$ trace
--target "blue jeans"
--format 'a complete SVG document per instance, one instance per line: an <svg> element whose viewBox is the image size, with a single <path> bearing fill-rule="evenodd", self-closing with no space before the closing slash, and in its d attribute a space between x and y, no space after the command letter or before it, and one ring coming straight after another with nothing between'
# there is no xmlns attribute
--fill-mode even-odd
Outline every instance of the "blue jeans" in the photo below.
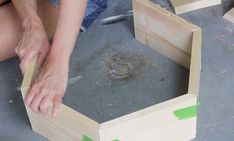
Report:
<svg viewBox="0 0 234 141"><path fill-rule="evenodd" d="M107 7L107 0L88 0L87 8L85 14L82 25L81 30L84 31L97 19L101 12L103 12ZM60 0L50 0L50 1L53 5L58 6Z"/></svg>

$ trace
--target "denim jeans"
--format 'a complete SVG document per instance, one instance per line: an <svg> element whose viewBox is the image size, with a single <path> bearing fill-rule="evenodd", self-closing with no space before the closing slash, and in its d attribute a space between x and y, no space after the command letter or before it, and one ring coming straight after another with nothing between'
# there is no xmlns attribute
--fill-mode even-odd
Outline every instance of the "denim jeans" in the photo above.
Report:
<svg viewBox="0 0 234 141"><path fill-rule="evenodd" d="M107 7L107 0L88 0L87 8L85 13L82 25L81 30L84 31L97 19L101 12L103 12ZM53 5L58 6L60 0L50 0L50 1Z"/></svg>

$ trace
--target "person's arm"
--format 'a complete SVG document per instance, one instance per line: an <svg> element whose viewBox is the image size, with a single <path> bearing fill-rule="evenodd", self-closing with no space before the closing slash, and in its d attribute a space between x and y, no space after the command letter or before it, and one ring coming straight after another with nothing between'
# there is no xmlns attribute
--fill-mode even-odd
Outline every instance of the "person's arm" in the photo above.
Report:
<svg viewBox="0 0 234 141"><path fill-rule="evenodd" d="M58 22L53 40L52 46L50 52L48 56L47 63L43 67L38 78L32 87L30 91L25 100L26 104L31 107L34 112L40 112L44 114L48 114L48 106L51 102L53 105L53 116L55 116L58 111L60 106L62 102L62 99L66 90L67 85L68 77L69 62L72 51L75 46L76 41L80 28L81 24L83 20L83 16L86 8L87 0L61 0L60 2Z"/></svg>
<svg viewBox="0 0 234 141"><path fill-rule="evenodd" d="M18 14L22 20L24 24L23 25L27 24L27 22L38 19L39 18L37 14L37 4L36 0L12 0L13 3L18 13Z"/></svg>
<svg viewBox="0 0 234 141"><path fill-rule="evenodd" d="M80 30L81 24L83 20L83 16L86 8L87 0L61 0L60 5L59 12L59 16L56 30L55 35L53 39L53 42L50 54L49 53L49 58L54 61L58 60L61 61L66 61L67 64L68 62L70 57L73 49L75 47L75 43L77 38L77 36Z"/></svg>
<svg viewBox="0 0 234 141"><path fill-rule="evenodd" d="M15 50L21 60L21 62L20 67L23 73L24 73L26 66L34 57L38 57L39 65L41 66L44 62L49 51L49 43L47 35L42 22L37 13L37 4L36 0L12 0L13 4L17 11L17 12L21 19L22 23L22 30L23 28L22 36Z"/></svg>

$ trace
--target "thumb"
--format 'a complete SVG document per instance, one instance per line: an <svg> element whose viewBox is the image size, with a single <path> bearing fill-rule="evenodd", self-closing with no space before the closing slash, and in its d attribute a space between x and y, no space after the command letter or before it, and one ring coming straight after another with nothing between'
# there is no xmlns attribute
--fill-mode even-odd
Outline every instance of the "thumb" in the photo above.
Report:
<svg viewBox="0 0 234 141"><path fill-rule="evenodd" d="M38 62L39 68L41 68L45 62L47 58L49 51L49 45L50 45L48 41L44 41L46 42L44 43L40 53L38 57Z"/></svg>
<svg viewBox="0 0 234 141"><path fill-rule="evenodd" d="M35 51L31 50L29 50L29 51L25 53L25 55L22 59L20 64L20 68L23 74L25 73L26 69L27 66L34 57L36 57L36 55Z"/></svg>
<svg viewBox="0 0 234 141"><path fill-rule="evenodd" d="M40 53L38 57L38 64L39 68L41 68L45 62L48 54L49 53L44 51Z"/></svg>

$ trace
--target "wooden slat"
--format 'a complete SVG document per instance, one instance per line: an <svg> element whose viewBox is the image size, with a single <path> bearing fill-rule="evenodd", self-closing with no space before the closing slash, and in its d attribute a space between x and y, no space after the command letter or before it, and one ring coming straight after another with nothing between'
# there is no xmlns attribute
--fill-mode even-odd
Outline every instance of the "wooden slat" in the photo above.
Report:
<svg viewBox="0 0 234 141"><path fill-rule="evenodd" d="M182 122L181 123L173 124L170 126L163 127L160 129L164 128L168 129L162 132L161 130L161 132L155 129L151 129L145 132L140 133L133 137L126 139L129 141L151 141L154 139L166 141L175 141L173 140L180 141L189 141L195 138L196 136L196 122L197 118L193 118Z"/></svg>
<svg viewBox="0 0 234 141"><path fill-rule="evenodd" d="M135 35L136 39L159 52L171 59L177 63L189 69L190 63L190 58L192 42L192 34L194 30L199 28L171 13L166 10L161 8L153 3L147 0L134 0L133 5L134 15L134 19Z"/></svg>
<svg viewBox="0 0 234 141"><path fill-rule="evenodd" d="M203 8L209 7L212 6L221 4L221 0L170 0L171 3L174 9L176 14L180 14L196 10Z"/></svg>
<svg viewBox="0 0 234 141"><path fill-rule="evenodd" d="M100 137L102 141L109 141L114 138L118 138L121 140L136 139L137 134L140 138L145 138L149 137L154 140L165 140L159 137L169 133L173 134L173 130L177 130L181 129L185 126L187 130L188 134L184 135L181 131L179 135L180 136L193 138L196 132L196 117L186 120L178 120L173 113L173 112L177 110L188 106L195 105L197 100L196 96L188 94L186 95L164 102L131 114L101 124L100 129ZM152 134L153 131L156 134Z"/></svg>
<svg viewBox="0 0 234 141"><path fill-rule="evenodd" d="M150 32L148 32L147 39L147 44L144 44L150 46L151 48L167 57L171 59L175 62L179 64L188 69L190 69L190 55L179 49L175 47L172 47L169 43L165 42L164 43L160 36L159 36ZM142 35L143 34L137 34L138 37ZM137 32L141 32L140 28ZM140 39L139 37L138 39ZM159 40L161 39L161 41Z"/></svg>
<svg viewBox="0 0 234 141"><path fill-rule="evenodd" d="M73 141L77 141L81 139L83 135L85 135L96 141L99 141L99 124L96 122L83 115L76 111L64 105L61 106L59 114L54 118L50 116L40 115L42 114L37 114L33 112L25 105L26 107L30 122L33 129L33 130L47 138L53 141L58 141L59 138L62 141L66 140ZM22 93L23 98L25 98L32 83L34 78L37 74L38 71L36 66L36 59L33 59L27 67L23 82L21 91Z"/></svg>
<svg viewBox="0 0 234 141"><path fill-rule="evenodd" d="M192 47L191 64L190 70L189 83L189 88L188 92L189 94L193 94L198 95L199 93L200 78L201 68L201 55L202 37L202 31L203 30L199 29L193 32L193 42Z"/></svg>
<svg viewBox="0 0 234 141"><path fill-rule="evenodd" d="M234 23L234 8L231 9L231 10L227 12L224 16L224 18L233 23Z"/></svg>

